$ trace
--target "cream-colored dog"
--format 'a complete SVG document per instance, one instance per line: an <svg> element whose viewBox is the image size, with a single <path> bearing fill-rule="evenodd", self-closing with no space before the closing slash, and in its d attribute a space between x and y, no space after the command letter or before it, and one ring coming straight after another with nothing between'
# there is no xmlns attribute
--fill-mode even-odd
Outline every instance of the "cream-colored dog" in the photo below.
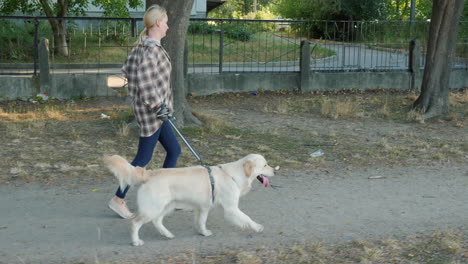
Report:
<svg viewBox="0 0 468 264"><path fill-rule="evenodd" d="M266 187L270 186L268 178L274 176L274 169L268 165L264 157L258 154L251 154L237 161L210 167L213 181L213 188L207 168L200 166L181 168L149 170L139 167L134 167L123 158L117 155L104 157L104 162L117 178L123 190L128 184L129 186L141 184L137 194L138 214L136 218L132 220L132 241L135 246L143 245L143 241L139 237L139 230L143 224L152 221L158 231L167 238L175 237L163 224L164 217L178 207L191 208L195 211L195 224L200 234L208 237L213 233L206 228L206 222L209 211L216 204L223 206L225 219L242 228L250 228L257 232L263 231L263 226L255 222L239 209L238 205L240 197L246 194L251 188L252 183L256 178Z"/></svg>

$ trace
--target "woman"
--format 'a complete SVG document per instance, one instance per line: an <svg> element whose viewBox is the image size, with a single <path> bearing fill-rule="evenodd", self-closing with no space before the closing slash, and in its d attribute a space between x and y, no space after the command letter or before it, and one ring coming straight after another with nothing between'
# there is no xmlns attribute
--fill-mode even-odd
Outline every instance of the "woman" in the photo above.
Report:
<svg viewBox="0 0 468 264"><path fill-rule="evenodd" d="M145 27L125 63L122 70L128 81L128 90L132 100L133 111L140 129L140 135L138 149L136 156L131 163L134 166L144 167L148 164L152 157L157 141L159 141L166 151L166 155L163 168L174 168L181 152L181 148L169 123L159 120L156 113L160 106L165 104L169 110L173 110L173 96L170 84L171 64L169 56L160 43L161 39L165 37L168 27L167 23L168 19L167 14L165 9L157 5L152 5L145 13L143 20ZM134 214L130 212L124 199L129 188L128 186L123 190L118 188L115 195L108 204L111 209L122 217L128 219L134 217Z"/></svg>

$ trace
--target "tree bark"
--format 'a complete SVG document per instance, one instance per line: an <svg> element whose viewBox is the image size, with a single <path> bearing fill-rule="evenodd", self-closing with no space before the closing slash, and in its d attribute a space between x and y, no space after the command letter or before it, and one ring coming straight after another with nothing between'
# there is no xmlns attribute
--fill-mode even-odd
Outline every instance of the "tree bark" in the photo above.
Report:
<svg viewBox="0 0 468 264"><path fill-rule="evenodd" d="M65 21L63 20L48 20L51 25L53 33L54 39L54 52L56 55L63 56L68 56L69 54L68 45L66 37L66 32Z"/></svg>
<svg viewBox="0 0 468 264"><path fill-rule="evenodd" d="M451 68L450 59L453 55L457 36L459 22L463 7L464 0L434 0L433 5L426 60L421 88L421 93L417 100L413 103L413 108L421 113L423 119L430 119L436 117L448 117L449 113L448 93Z"/></svg>
<svg viewBox="0 0 468 264"><path fill-rule="evenodd" d="M68 45L66 39L66 33L65 20L55 20L50 19L49 22L51 26L54 38L54 54L61 56L68 56L69 52L68 49ZM58 8L56 17L65 17L67 13L68 1L64 0L60 0L56 3L58 3ZM40 0L40 3L47 17L55 17L53 9L49 4L49 0Z"/></svg>
<svg viewBox="0 0 468 264"><path fill-rule="evenodd" d="M165 38L163 38L162 43L171 58L172 68L172 76L171 80L174 94L174 111L176 118L177 125L180 127L191 125L200 125L201 123L192 113L191 108L186 99L188 86L187 83L187 69L183 66L187 63L185 57L187 47L186 46L186 38L190 15L194 0L146 0L146 8L154 4L158 4L166 9L168 16L168 23L169 29Z"/></svg>

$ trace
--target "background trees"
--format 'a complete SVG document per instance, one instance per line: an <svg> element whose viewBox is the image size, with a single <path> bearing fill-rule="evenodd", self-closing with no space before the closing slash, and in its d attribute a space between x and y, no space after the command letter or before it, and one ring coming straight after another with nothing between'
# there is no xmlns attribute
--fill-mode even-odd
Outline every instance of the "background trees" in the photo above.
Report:
<svg viewBox="0 0 468 264"><path fill-rule="evenodd" d="M272 12L273 6L275 5L275 1L261 0L228 0L222 5L218 7L209 13L207 17L214 18L222 18L245 19L276 19L278 16Z"/></svg>
<svg viewBox="0 0 468 264"><path fill-rule="evenodd" d="M331 20L373 20L377 19L382 20L407 20L410 18L411 6L411 0L307 0L303 1L291 0L273 0L274 12L278 15L284 18L292 19ZM431 18L433 0L415 0L415 20L426 20ZM465 9L462 14L462 19L468 19L468 10ZM462 0L466 5L468 0Z"/></svg>
<svg viewBox="0 0 468 264"><path fill-rule="evenodd" d="M380 19L384 18L385 10L385 5L383 1L367 0L314 0L306 1L284 0L278 0L274 10L282 17L286 18L295 19L327 20L367 20Z"/></svg>
<svg viewBox="0 0 468 264"><path fill-rule="evenodd" d="M141 0L115 0L111 1L105 0L59 0L55 1L47 0L28 1L20 0L3 0L0 4L0 14L12 14L18 11L24 14L37 14L41 16L54 17L61 18L69 16L85 16L85 12L88 8L90 3L103 9L105 16L127 17L129 16L128 7L135 8L142 5ZM68 45L66 37L66 20L50 19L49 21L54 37L54 51L56 55L67 56L68 54Z"/></svg>

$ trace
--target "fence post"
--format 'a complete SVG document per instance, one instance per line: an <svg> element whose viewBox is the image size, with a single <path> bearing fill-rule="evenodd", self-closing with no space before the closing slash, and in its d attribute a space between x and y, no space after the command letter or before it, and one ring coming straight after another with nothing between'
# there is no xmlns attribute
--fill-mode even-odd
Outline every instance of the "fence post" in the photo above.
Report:
<svg viewBox="0 0 468 264"><path fill-rule="evenodd" d="M300 62L300 88L302 92L309 90L310 67L310 41L306 40L302 40L304 41L301 41Z"/></svg>
<svg viewBox="0 0 468 264"><path fill-rule="evenodd" d="M419 79L420 75L420 59L421 55L420 46L420 42L416 39L414 39L410 41L409 48L409 69L408 69L411 75L411 76L410 90L415 90L416 88L416 80Z"/></svg>
<svg viewBox="0 0 468 264"><path fill-rule="evenodd" d="M34 40L33 49L34 55L33 53L34 67L34 76L37 76L37 72L38 54L38 29L39 23L38 19L35 19L34 22Z"/></svg>
<svg viewBox="0 0 468 264"><path fill-rule="evenodd" d="M221 21L220 28L220 35L219 52L219 73L222 73L223 69L223 58L224 36L224 32L223 21Z"/></svg>
<svg viewBox="0 0 468 264"><path fill-rule="evenodd" d="M40 71L39 74L40 84L40 88L41 92L49 93L50 87L50 81L49 54L49 40L45 38L41 38L39 46L39 67Z"/></svg>
<svg viewBox="0 0 468 264"><path fill-rule="evenodd" d="M131 20L131 36L134 37L136 36L136 20L137 19L133 18Z"/></svg>

